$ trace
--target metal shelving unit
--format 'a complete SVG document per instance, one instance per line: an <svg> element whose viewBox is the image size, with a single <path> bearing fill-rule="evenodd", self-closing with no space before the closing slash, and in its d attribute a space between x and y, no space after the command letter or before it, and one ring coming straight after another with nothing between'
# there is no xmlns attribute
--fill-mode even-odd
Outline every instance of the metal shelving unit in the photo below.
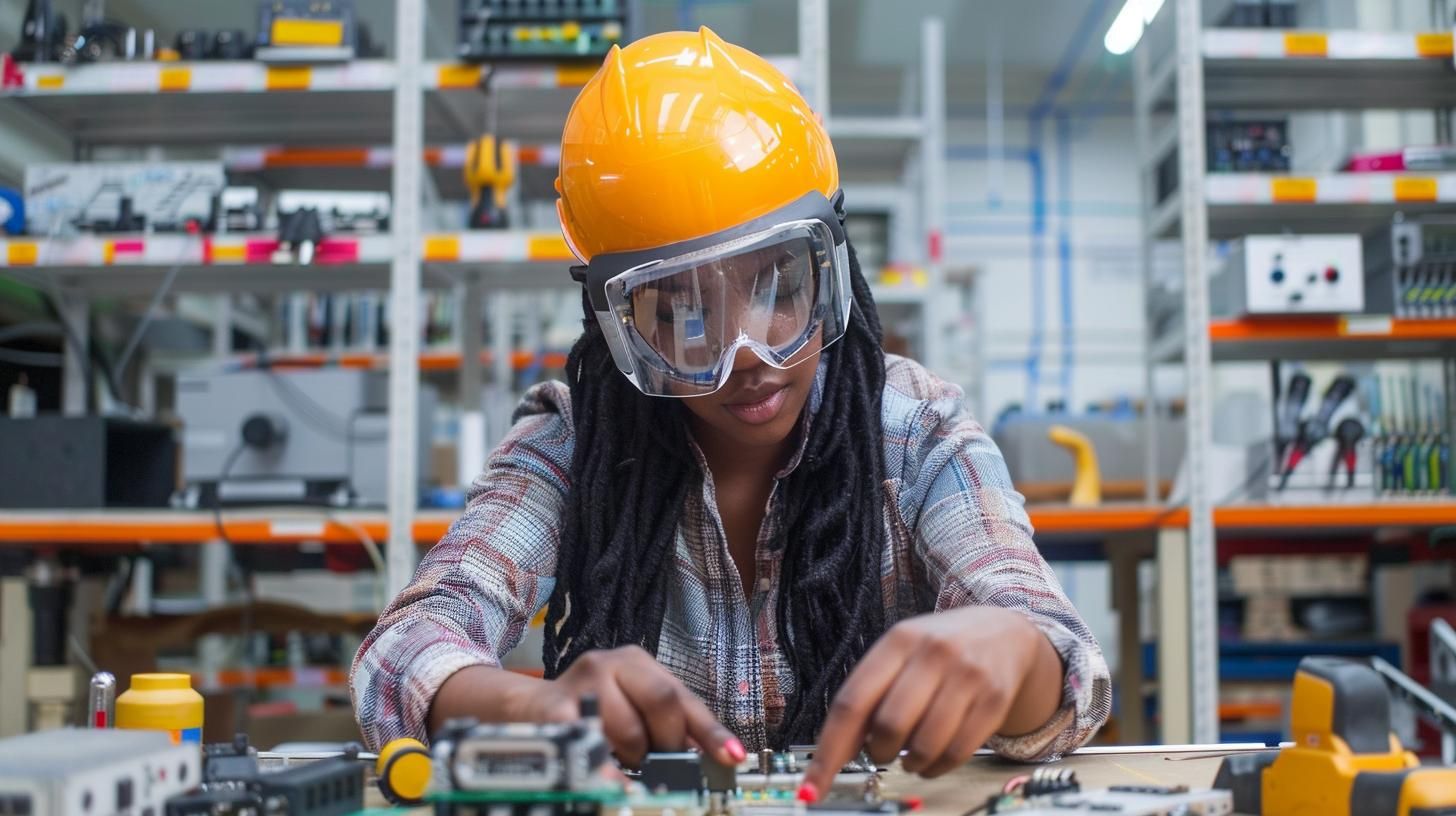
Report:
<svg viewBox="0 0 1456 816"><path fill-rule="evenodd" d="M480 65L428 62L423 59L424 0L396 0L394 59L311 66L270 66L259 62L115 63L69 67L24 65L24 85L0 91L0 98L71 136L82 159L98 147L161 146L219 148L228 170L281 186L322 179L327 187L392 190L393 210L389 234L335 237L323 242L312 265L273 264L273 236L94 235L0 241L0 274L58 292L68 323L85 327L92 296L150 294L177 267L173 293L206 293L387 290L392 322L388 355L356 355L355 364L387 367L391 376L388 516L370 519L371 535L389 540L387 589L398 591L413 572L416 539L443 535L444 524L420 532L414 494L414 418L421 367L460 369L463 393L478 393L482 363L510 372L514 359L505 334L486 343L475 320L465 320L464 347L493 347L493 356L421 352L418 307L421 289L454 289L463 303L479 304L488 293L497 312L509 306L512 289L560 288L570 256L558 233L517 230L426 234L420 213L427 189L462 195L463 142L478 136L482 122L498 121L497 135L523 145L522 164L553 165L562 122L579 87L595 73L596 65L511 63ZM828 118L828 10L826 0L800 0L800 55L770 60L796 80L851 156L890 154L915 170L932 284L927 290L880 290L886 303L907 303L934 315L939 306L928 293L938 278L944 153L944 35L938 20L927 21L922 39L924 101L922 116L888 121ZM141 531L162 541L215 539L211 524L168 514L177 529ZM67 365L66 405L70 413L84 409L83 365ZM102 512L93 524L68 525L69 534L110 540L103 530L125 518ZM228 528L231 536L244 541L267 530ZM938 333L928 332L925 357L933 361ZM39 524L17 532L49 541ZM231 350L219 341L215 353L226 360ZM421 156L421 161L394 161L397 156Z"/></svg>
<svg viewBox="0 0 1456 816"><path fill-rule="evenodd" d="M1440 500L1384 502L1372 505L1214 507L1206 475L1210 460L1213 362L1226 360L1436 358L1449 360L1456 349L1456 327L1449 321L1410 321L1376 317L1242 321L1209 319L1210 240L1289 229L1313 232L1365 231L1388 222L1397 211L1420 212L1456 204L1456 176L1442 173L1359 174L1335 173L1304 177L1266 174L1210 174L1205 167L1207 109L1306 111L1384 109L1435 109L1456 107L1456 83L1450 82L1451 33L1375 33L1356 31L1204 30L1200 0L1172 0L1150 25L1134 54L1135 111L1144 216L1143 280L1151 287L1152 244L1172 237L1181 241L1183 317L1159 336L1148 336L1146 390L1153 405L1155 365L1181 362L1187 378L1187 506L1164 512L1159 521L1160 646L1158 656L1164 740L1206 742L1218 738L1218 645L1215 530L1295 534L1338 528L1425 528L1456 520L1456 506ZM1165 202L1156 198L1157 167L1177 150L1179 187ZM1171 122L1155 128L1156 120L1172 115Z"/></svg>

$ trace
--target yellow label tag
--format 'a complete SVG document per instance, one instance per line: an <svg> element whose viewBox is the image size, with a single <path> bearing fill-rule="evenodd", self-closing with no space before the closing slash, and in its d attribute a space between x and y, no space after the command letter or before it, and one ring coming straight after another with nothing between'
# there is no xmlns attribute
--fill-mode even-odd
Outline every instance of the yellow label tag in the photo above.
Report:
<svg viewBox="0 0 1456 816"><path fill-rule="evenodd" d="M458 64L441 65L437 70L437 81L438 87L443 89L454 88L473 88L478 87L483 83L484 71L483 66Z"/></svg>
<svg viewBox="0 0 1456 816"><path fill-rule="evenodd" d="M102 260L103 265L110 265L114 263L115 259L115 241L105 241L103 245Z"/></svg>
<svg viewBox="0 0 1456 816"><path fill-rule="evenodd" d="M342 21L331 20L286 19L275 19L271 28L271 42L273 46L289 47L293 46L312 47L333 47L342 46L344 39L344 29Z"/></svg>
<svg viewBox="0 0 1456 816"><path fill-rule="evenodd" d="M246 246L242 244L222 245L214 244L211 251L212 263L240 263L246 260Z"/></svg>
<svg viewBox="0 0 1456 816"><path fill-rule="evenodd" d="M307 90L311 84L311 68L306 66L275 66L267 68L266 83L266 90L273 91Z"/></svg>
<svg viewBox="0 0 1456 816"><path fill-rule="evenodd" d="M34 266L38 260L38 243L18 241L9 243L7 253L7 261L9 266Z"/></svg>
<svg viewBox="0 0 1456 816"><path fill-rule="evenodd" d="M190 89L192 75L190 67L169 67L161 69L159 81L159 90L165 92L182 92Z"/></svg>
<svg viewBox="0 0 1456 816"><path fill-rule="evenodd" d="M426 262L453 262L460 260L460 241L458 237L452 236L426 236L423 255Z"/></svg>
<svg viewBox="0 0 1456 816"><path fill-rule="evenodd" d="M1416 48L1419 56L1425 58L1450 58L1456 50L1453 46L1453 34L1449 32L1425 32L1416 35Z"/></svg>
<svg viewBox="0 0 1456 816"><path fill-rule="evenodd" d="M1313 203L1317 197L1317 180L1310 178L1279 178L1271 181L1271 195L1274 202L1279 203Z"/></svg>
<svg viewBox="0 0 1456 816"><path fill-rule="evenodd" d="M1436 178L1420 177L1399 177L1394 180L1394 197L1397 202L1435 202L1438 197L1438 184Z"/></svg>
<svg viewBox="0 0 1456 816"><path fill-rule="evenodd" d="M1320 58L1328 56L1328 36L1322 33L1304 32L1289 32L1284 35L1285 54L1289 57L1316 57Z"/></svg>
<svg viewBox="0 0 1456 816"><path fill-rule="evenodd" d="M574 260L574 256L569 249L563 237L556 235L541 235L529 237L527 251L527 260L534 261Z"/></svg>
<svg viewBox="0 0 1456 816"><path fill-rule="evenodd" d="M60 74L53 74L49 75L42 75L37 77L37 88L45 90L58 90L64 87L65 81L65 76Z"/></svg>
<svg viewBox="0 0 1456 816"><path fill-rule="evenodd" d="M556 72L557 86L562 87L575 87L584 85L597 73L597 67L590 65L562 65L557 67Z"/></svg>

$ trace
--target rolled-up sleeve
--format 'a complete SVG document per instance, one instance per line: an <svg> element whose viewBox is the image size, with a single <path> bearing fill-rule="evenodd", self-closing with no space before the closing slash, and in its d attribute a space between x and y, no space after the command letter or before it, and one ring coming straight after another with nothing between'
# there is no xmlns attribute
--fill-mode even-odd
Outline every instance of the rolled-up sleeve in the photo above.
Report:
<svg viewBox="0 0 1456 816"><path fill-rule="evenodd" d="M1100 647L1033 543L1031 527L1022 496L1013 489L1003 457L985 431L965 410L960 389L935 378L916 366L915 396L924 398L915 410L908 437L907 468L900 496L903 516L913 521L916 551L934 593L936 611L974 605L993 605L1022 612L1043 632L1062 659L1064 672L1061 707L1045 725L1031 734L1015 737L994 736L988 746L1007 759L1045 761L1081 747L1107 721L1111 703L1110 675Z"/></svg>
<svg viewBox="0 0 1456 816"><path fill-rule="evenodd" d="M431 705L440 687L456 671L474 665L499 666L501 657L519 642L531 618L547 602L553 589L561 512L568 483L573 440L568 391L560 383L547 383L533 388L523 399L508 437L491 453L484 470L472 486L464 514L420 562L411 582L388 606L354 658L349 687L364 740L373 750L400 736L425 739Z"/></svg>

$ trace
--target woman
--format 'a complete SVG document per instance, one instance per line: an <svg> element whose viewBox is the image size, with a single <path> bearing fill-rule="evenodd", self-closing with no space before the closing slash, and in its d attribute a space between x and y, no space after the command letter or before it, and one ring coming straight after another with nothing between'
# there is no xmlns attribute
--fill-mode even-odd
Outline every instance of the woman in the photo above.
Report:
<svg viewBox="0 0 1456 816"><path fill-rule="evenodd" d="M983 743L1014 759L1047 758L1079 747L1109 712L1109 679L1100 650L1032 543L1029 522L994 444L963 409L961 392L907 359L885 355L872 297L844 232L837 163L827 133L789 81L766 61L703 30L654 35L612 52L573 105L562 139L558 210L584 292L584 332L568 358L567 381L533 387L472 490L468 509L385 613L356 658L351 682L364 735L374 746L402 735L423 736L451 717L467 715L491 722L572 718L582 693L599 697L607 737L623 762L693 744L729 763L760 747L819 742L802 794L811 800L862 746L879 763L906 749L905 768L932 776L961 764ZM505 672L498 663L540 608L546 608L545 680Z"/></svg>

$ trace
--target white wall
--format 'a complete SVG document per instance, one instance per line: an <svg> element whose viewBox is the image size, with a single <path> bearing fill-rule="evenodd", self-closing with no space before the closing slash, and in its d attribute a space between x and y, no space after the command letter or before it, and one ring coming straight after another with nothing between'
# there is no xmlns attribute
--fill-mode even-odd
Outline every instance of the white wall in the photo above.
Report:
<svg viewBox="0 0 1456 816"><path fill-rule="evenodd" d="M987 145L985 120L956 120L948 129L953 158L949 165L947 247L948 262L979 267L986 365L985 402L986 422L1010 403L1026 401L1032 379L1025 364L1037 345L1036 317L1040 316L1040 383L1034 394L1039 406L1051 399L1065 399L1077 411L1088 402L1141 394L1142 297L1137 255L1141 231L1131 116L1090 117L1073 117L1067 148L1070 196L1063 198L1057 122L1049 118L1042 127L1041 150L1045 214L1044 234L1033 242L1035 196L1032 166L1027 157L1029 129L1025 119L1008 121L1005 138L1008 153L999 174L989 160L953 151ZM1064 229L1070 248L1072 355L1070 389L1063 387L1062 273L1059 249ZM1041 247L1041 297L1035 297L1033 245Z"/></svg>

